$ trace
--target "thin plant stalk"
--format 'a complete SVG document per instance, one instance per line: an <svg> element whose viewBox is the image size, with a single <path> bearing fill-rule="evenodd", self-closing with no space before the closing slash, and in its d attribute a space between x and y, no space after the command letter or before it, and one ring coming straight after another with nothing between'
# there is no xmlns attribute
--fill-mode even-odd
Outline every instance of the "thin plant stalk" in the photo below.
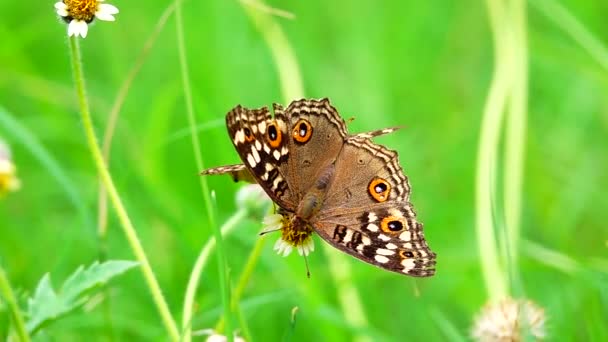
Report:
<svg viewBox="0 0 608 342"><path fill-rule="evenodd" d="M191 324L192 320L194 303L196 292L202 273L210 255L216 245L216 240L212 237L207 242L201 250L192 270L187 286L183 307L182 320L183 337L182 340L186 342L191 340ZM226 221L220 229L222 235L226 235L239 225L237 224L244 220L247 214L247 210L243 209L240 209Z"/></svg>
<svg viewBox="0 0 608 342"><path fill-rule="evenodd" d="M247 262L234 290L231 303L232 309L235 313L239 311L238 304L241 297L248 282L251 277L263 250L266 240L266 236L262 236L257 239L253 249L247 259ZM224 326L224 321L221 317L217 324L216 323L215 331L222 331Z"/></svg>
<svg viewBox="0 0 608 342"><path fill-rule="evenodd" d="M303 97L304 93L302 78L295 53L287 37L282 28L274 19L273 15L266 11L259 10L260 6L267 6L261 1L256 1L254 6L250 1L240 1L246 13L259 31L270 49L278 72L282 95L286 103L288 103L295 99L299 99Z"/></svg>
<svg viewBox="0 0 608 342"><path fill-rule="evenodd" d="M71 56L71 60L83 127L85 131L86 139L97 169L105 188L109 194L109 198L116 211L121 226L136 259L140 264L145 281L152 295L153 300L156 305L164 325L172 341L179 341L179 331L163 295L157 280L125 208L114 184L105 162L98 144L93 125L88 102L86 95L79 43L77 37L71 36L69 41Z"/></svg>
<svg viewBox="0 0 608 342"><path fill-rule="evenodd" d="M508 72L504 67L504 59L506 52L505 39L507 32L502 14L505 10L501 0L486 0L494 44L494 70L489 92L484 109L482 120L478 152L476 186L476 228L482 271L488 294L491 301L499 300L507 295L505 272L500 261L495 230L495 221L494 217L496 168L501 127L510 79Z"/></svg>
<svg viewBox="0 0 608 342"><path fill-rule="evenodd" d="M594 60L603 68L608 71L608 47L602 43L602 40L595 36L573 15L559 2L554 0L533 0L528 2L533 6L567 34L585 50L589 53Z"/></svg>
<svg viewBox="0 0 608 342"><path fill-rule="evenodd" d="M170 4L165 10L159 19L152 33L146 41L139 55L120 88L110 111L108 122L103 136L102 153L105 160L108 164L110 159L111 145L118 120L120 112L133 82L143 66L145 61L150 53L154 44L158 38L168 19L175 9L175 4ZM100 187L98 203L98 234L104 241L107 231L107 194L103 187L103 182L100 182Z"/></svg>
<svg viewBox="0 0 608 342"><path fill-rule="evenodd" d="M102 154L107 166L110 162L111 145L118 121L120 112L130 89L135 79L151 51L153 46L165 25L168 19L173 12L175 8L174 4L170 4L163 13L159 19L152 33L145 43L139 55L120 88L110 111L108 122L102 140ZM99 239L99 257L102 262L107 259L107 232L108 210L108 196L101 179L99 183L97 232ZM114 340L112 323L111 304L108 288L104 286L104 292L106 295L106 299L103 303L104 317L107 324L107 334L110 340Z"/></svg>
<svg viewBox="0 0 608 342"><path fill-rule="evenodd" d="M8 305L9 311L12 318L13 325L17 335L19 341L24 342L30 342L30 337L25 326L25 322L20 309L17 304L17 301L15 297L4 269L0 265L0 294L4 298Z"/></svg>
<svg viewBox="0 0 608 342"><path fill-rule="evenodd" d="M504 215L508 246L509 268L512 282L517 274L517 266L519 250L520 223L521 219L522 195L525 153L527 114L528 77L526 19L526 0L511 0L509 9L512 32L510 36L510 74L512 78L507 116L506 120L504 176Z"/></svg>
<svg viewBox="0 0 608 342"><path fill-rule="evenodd" d="M337 253L327 244L323 244L324 248L330 270L336 289L338 300L345 316L346 321L356 328L363 328L368 326L368 321L358 292L351 279L351 268L350 263L342 261L343 256ZM352 340L356 342L364 342L373 341L370 337L358 333Z"/></svg>
<svg viewBox="0 0 608 342"><path fill-rule="evenodd" d="M219 285L226 322L227 338L229 342L234 340L232 317L230 309L230 288L228 278L228 271L225 253L220 228L216 226L215 218L215 214L206 177L199 177L199 179L205 204L209 227L212 229L215 239L217 247L217 257L219 280ZM196 129L197 125L193 107L192 92L189 77L188 64L186 56L186 47L183 29L182 8L182 4L179 0L175 0L176 7L175 11L177 40L179 59L188 119L196 164L198 170L204 169L204 165L200 148L200 144ZM188 323L184 328L184 340L189 341L191 334L190 324ZM197 279L197 285L200 274L193 274L190 279ZM184 322L189 322L191 321L184 316ZM183 310L189 310L186 305Z"/></svg>

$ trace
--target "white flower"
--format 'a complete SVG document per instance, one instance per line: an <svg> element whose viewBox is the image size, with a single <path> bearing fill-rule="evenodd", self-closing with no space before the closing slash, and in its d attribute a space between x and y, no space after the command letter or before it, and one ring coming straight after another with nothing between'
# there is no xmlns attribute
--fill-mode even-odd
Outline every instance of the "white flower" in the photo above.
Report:
<svg viewBox="0 0 608 342"><path fill-rule="evenodd" d="M207 339L204 341L209 342L225 342L227 341L227 337L216 332L212 329L202 329L204 330L194 331L192 335L195 336L201 336L208 335ZM235 334L234 335L234 341L237 342L246 342L245 339Z"/></svg>
<svg viewBox="0 0 608 342"><path fill-rule="evenodd" d="M308 236L299 244L295 246L300 256L307 256L314 251L314 244L312 236ZM274 250L278 252L276 253L285 257L289 255L292 251L294 247L292 243L287 241L280 237L275 244Z"/></svg>
<svg viewBox="0 0 608 342"><path fill-rule="evenodd" d="M280 255L285 257L289 255L295 247L300 256L306 256L314 250L314 243L312 237L312 229L309 225L304 229L294 227L291 219L293 215L273 214L265 217L263 223L264 228L261 234L268 233L274 231L281 231L281 236L274 245L274 250Z"/></svg>
<svg viewBox="0 0 608 342"><path fill-rule="evenodd" d="M313 236L308 236L302 243L302 244L297 246L297 249L300 256L304 255L305 256L309 256L307 255L314 251L314 243L312 237Z"/></svg>
<svg viewBox="0 0 608 342"><path fill-rule="evenodd" d="M506 299L496 304L488 304L483 308L481 313L476 319L472 333L475 340L485 342L521 341L526 340L531 337L535 340L541 340L545 338L545 333L544 324L546 320L544 310L539 307L532 302L523 300L518 301L511 299Z"/></svg>
<svg viewBox="0 0 608 342"><path fill-rule="evenodd" d="M291 252L293 248L293 246L287 242L281 237L280 237L275 244L274 249L278 254L283 256L284 257L288 256Z"/></svg>
<svg viewBox="0 0 608 342"><path fill-rule="evenodd" d="M279 214L272 214L264 217L263 222L263 227L262 234L268 233L269 232L278 231L282 229L284 224L284 219L283 215Z"/></svg>
<svg viewBox="0 0 608 342"><path fill-rule="evenodd" d="M8 192L13 192L19 189L21 185L20 181L16 175L16 168L11 158L11 154L9 149L7 145L0 141L0 197Z"/></svg>
<svg viewBox="0 0 608 342"><path fill-rule="evenodd" d="M239 189L236 195L236 204L239 209L247 209L252 216L259 218L266 214L272 202L261 186L258 184L247 184Z"/></svg>
<svg viewBox="0 0 608 342"><path fill-rule="evenodd" d="M120 12L118 8L112 5L101 3L105 0L64 0L61 2L57 2L54 6L58 15L64 19L68 24L68 36L80 36L84 39L87 35L88 31L88 26L95 18L106 21L115 21L114 15Z"/></svg>

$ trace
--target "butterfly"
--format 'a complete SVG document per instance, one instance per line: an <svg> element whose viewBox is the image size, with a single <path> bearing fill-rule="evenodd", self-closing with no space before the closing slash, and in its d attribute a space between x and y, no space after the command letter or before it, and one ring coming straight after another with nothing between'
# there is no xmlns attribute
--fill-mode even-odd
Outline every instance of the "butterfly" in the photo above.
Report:
<svg viewBox="0 0 608 342"><path fill-rule="evenodd" d="M204 170L203 175L230 174L234 180L252 180L259 184L278 207L276 225L282 232L277 248L287 254L293 247L306 254L312 249L312 236L314 232L335 248L368 263L390 271L417 277L431 276L435 273L436 255L429 247L423 234L423 224L418 221L410 199L410 185L399 164L398 153L370 140L377 136L394 132L396 127L351 135L347 131L346 124L327 98L319 99L304 99L293 101L286 109L277 103L273 105L274 117L267 107L248 109L238 105L227 113L226 122L229 135L243 163Z"/></svg>

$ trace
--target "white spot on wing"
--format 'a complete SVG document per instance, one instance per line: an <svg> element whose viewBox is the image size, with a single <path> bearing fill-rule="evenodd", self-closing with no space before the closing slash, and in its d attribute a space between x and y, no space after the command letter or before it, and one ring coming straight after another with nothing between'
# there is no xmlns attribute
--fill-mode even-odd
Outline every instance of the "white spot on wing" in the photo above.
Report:
<svg viewBox="0 0 608 342"><path fill-rule="evenodd" d="M283 179L280 175L274 180L273 185L273 189L279 188L278 187L278 185Z"/></svg>
<svg viewBox="0 0 608 342"><path fill-rule="evenodd" d="M254 168L256 166L256 162L254 158L251 154L248 154L247 156L247 160L251 168Z"/></svg>
<svg viewBox="0 0 608 342"><path fill-rule="evenodd" d="M252 146L251 149L252 153L250 154L252 155L254 159L256 164L260 162L260 156L258 152L254 146ZM257 141L256 142L257 144Z"/></svg>
<svg viewBox="0 0 608 342"><path fill-rule="evenodd" d="M235 135L235 137L234 139L236 143L243 143L245 140L245 138L243 130L238 130Z"/></svg>
<svg viewBox="0 0 608 342"><path fill-rule="evenodd" d="M378 237L380 239L384 241L388 241L391 240L391 237L388 236L383 234L379 234Z"/></svg>
<svg viewBox="0 0 608 342"><path fill-rule="evenodd" d="M403 215L400 210L393 208L392 207L389 211L390 215L395 217L399 218L403 217Z"/></svg>
<svg viewBox="0 0 608 342"><path fill-rule="evenodd" d="M379 229L377 225L373 224L370 224L366 226L366 229L372 232L377 232Z"/></svg>
<svg viewBox="0 0 608 342"><path fill-rule="evenodd" d="M385 256L381 255L375 255L374 259L376 259L374 260L380 263L386 263L390 260Z"/></svg>
<svg viewBox="0 0 608 342"><path fill-rule="evenodd" d="M352 238L353 232L352 230L348 229L344 238L342 241L342 243L346 244L346 243L350 242Z"/></svg>
<svg viewBox="0 0 608 342"><path fill-rule="evenodd" d="M368 214L368 222L375 222L377 219L377 215L371 212L369 213Z"/></svg>
<svg viewBox="0 0 608 342"><path fill-rule="evenodd" d="M401 262L402 267L403 265L403 272L407 272L415 268L415 263L413 259L403 259Z"/></svg>
<svg viewBox="0 0 608 342"><path fill-rule="evenodd" d="M371 240L368 236L362 235L361 238L363 245L367 246L371 245Z"/></svg>
<svg viewBox="0 0 608 342"><path fill-rule="evenodd" d="M274 158L278 161L279 159L280 161L281 153L277 150L275 150L273 153Z"/></svg>
<svg viewBox="0 0 608 342"><path fill-rule="evenodd" d="M386 243L386 248L391 249L397 249L398 247L398 246L392 243L388 243L387 245Z"/></svg>
<svg viewBox="0 0 608 342"><path fill-rule="evenodd" d="M395 251L387 249L379 248L376 251L376 253L381 255L390 256L395 254Z"/></svg>
<svg viewBox="0 0 608 342"><path fill-rule="evenodd" d="M399 235L399 239L403 241L411 241L411 232L409 231L405 231Z"/></svg>

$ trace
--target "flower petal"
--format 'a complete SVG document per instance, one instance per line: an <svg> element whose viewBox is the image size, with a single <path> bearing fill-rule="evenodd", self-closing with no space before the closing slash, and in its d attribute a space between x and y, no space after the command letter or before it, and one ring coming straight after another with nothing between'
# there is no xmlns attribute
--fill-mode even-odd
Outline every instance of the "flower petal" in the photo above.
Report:
<svg viewBox="0 0 608 342"><path fill-rule="evenodd" d="M66 17L68 16L67 7L63 2L58 2L54 4L54 5L57 14L62 17Z"/></svg>
<svg viewBox="0 0 608 342"><path fill-rule="evenodd" d="M96 18L100 20L107 21L115 21L115 19L113 15L111 14L101 12L97 12L95 15Z"/></svg>
<svg viewBox="0 0 608 342"><path fill-rule="evenodd" d="M287 257L292 251L292 246L288 244L285 244L284 250L283 253L283 257Z"/></svg>
<svg viewBox="0 0 608 342"><path fill-rule="evenodd" d="M68 35L69 37L77 35L77 30L79 29L78 20L72 20L68 25Z"/></svg>
<svg viewBox="0 0 608 342"><path fill-rule="evenodd" d="M67 10L63 9L57 9L56 11L57 15L59 15L61 17L67 17L68 15L68 14Z"/></svg>
<svg viewBox="0 0 608 342"><path fill-rule="evenodd" d="M86 22L82 21L81 21L79 25L80 25L80 34L82 38L86 38L88 31L88 24Z"/></svg>
<svg viewBox="0 0 608 342"><path fill-rule="evenodd" d="M273 249L278 251L281 247L283 242L282 238L280 237L276 242Z"/></svg>
<svg viewBox="0 0 608 342"><path fill-rule="evenodd" d="M119 12L118 8L112 5L108 4L102 4L98 5L97 13L104 13L112 15L119 13Z"/></svg>
<svg viewBox="0 0 608 342"><path fill-rule="evenodd" d="M67 5L65 3L61 2L58 2L54 4L55 9L58 10L67 10Z"/></svg>

